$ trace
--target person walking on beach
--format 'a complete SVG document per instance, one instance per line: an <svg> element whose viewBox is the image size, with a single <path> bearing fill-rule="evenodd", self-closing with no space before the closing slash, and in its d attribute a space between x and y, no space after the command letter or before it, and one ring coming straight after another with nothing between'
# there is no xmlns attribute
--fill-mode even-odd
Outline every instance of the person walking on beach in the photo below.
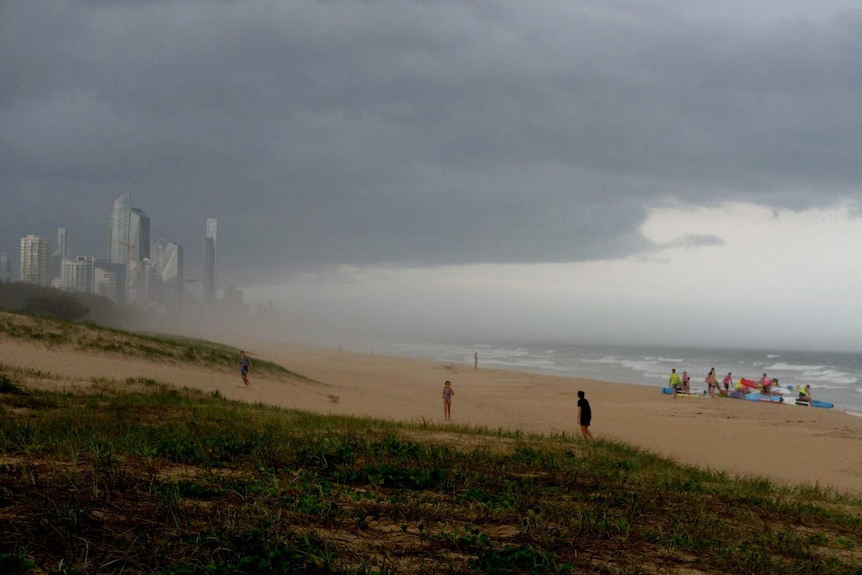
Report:
<svg viewBox="0 0 862 575"><path fill-rule="evenodd" d="M715 373L715 368L711 368L706 377L705 380L708 386L708 393L711 398L714 397L715 390L718 386L717 383L717 379Z"/></svg>
<svg viewBox="0 0 862 575"><path fill-rule="evenodd" d="M675 399L682 384L679 374L676 373L676 369L673 368L670 375L669 380L669 385L673 390L673 395Z"/></svg>
<svg viewBox="0 0 862 575"><path fill-rule="evenodd" d="M442 395L444 406L444 420L451 420L451 399L454 394L454 392L451 386L451 382L447 380L444 385Z"/></svg>
<svg viewBox="0 0 862 575"><path fill-rule="evenodd" d="M723 378L724 393L725 395L729 395L730 390L730 386L732 382L733 381L731 372L727 372L729 373Z"/></svg>
<svg viewBox="0 0 862 575"><path fill-rule="evenodd" d="M588 441L592 441L594 439L589 429L591 422L591 408L589 402L585 397L585 392L580 390L576 393L579 399L577 403L578 409L577 413L578 421L583 438Z"/></svg>
<svg viewBox="0 0 862 575"><path fill-rule="evenodd" d="M687 394L691 393L690 388L689 381L690 383L690 376L686 373L688 372L684 370L681 378L682 384L682 388L683 392Z"/></svg>
<svg viewBox="0 0 862 575"><path fill-rule="evenodd" d="M474 370L477 369L478 365L478 352L474 352Z"/></svg>
<svg viewBox="0 0 862 575"><path fill-rule="evenodd" d="M241 377L246 387L250 385L247 375L252 366L252 363L250 359L245 353L244 351L240 351L239 360L238 360L241 372Z"/></svg>

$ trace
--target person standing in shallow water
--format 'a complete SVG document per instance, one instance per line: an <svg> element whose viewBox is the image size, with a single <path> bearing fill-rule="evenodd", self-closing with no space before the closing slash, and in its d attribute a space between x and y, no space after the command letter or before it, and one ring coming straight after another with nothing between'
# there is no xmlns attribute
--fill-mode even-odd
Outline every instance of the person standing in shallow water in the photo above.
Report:
<svg viewBox="0 0 862 575"><path fill-rule="evenodd" d="M451 386L451 382L447 380L444 385L442 395L444 406L444 419L448 421L451 419L451 399L453 395L454 397L454 392Z"/></svg>
<svg viewBox="0 0 862 575"><path fill-rule="evenodd" d="M577 394L579 399L577 403L578 409L578 424L580 425L581 433L585 440L590 441L594 439L589 429L591 422L591 408L589 402L585 397L585 393L582 391L578 391Z"/></svg>
<svg viewBox="0 0 862 575"><path fill-rule="evenodd" d="M244 351L240 351L239 359L239 363L241 371L241 376L243 381L246 386L250 385L247 375L252 366L252 363L250 359L245 353Z"/></svg>
<svg viewBox="0 0 862 575"><path fill-rule="evenodd" d="M478 365L478 352L474 352L474 370L477 369Z"/></svg>

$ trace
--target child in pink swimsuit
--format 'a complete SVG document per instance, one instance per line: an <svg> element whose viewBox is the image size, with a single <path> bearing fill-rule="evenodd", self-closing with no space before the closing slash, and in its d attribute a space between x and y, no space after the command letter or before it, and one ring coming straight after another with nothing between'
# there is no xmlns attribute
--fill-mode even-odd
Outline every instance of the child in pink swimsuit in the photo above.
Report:
<svg viewBox="0 0 862 575"><path fill-rule="evenodd" d="M451 382L447 380L444 385L442 396L444 404L444 420L451 420L451 399L454 394L454 392L451 386Z"/></svg>

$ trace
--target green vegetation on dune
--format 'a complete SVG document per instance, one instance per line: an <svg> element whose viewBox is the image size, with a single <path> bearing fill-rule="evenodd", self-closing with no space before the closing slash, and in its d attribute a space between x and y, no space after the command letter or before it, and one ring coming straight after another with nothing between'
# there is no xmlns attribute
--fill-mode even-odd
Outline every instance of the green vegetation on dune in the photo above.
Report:
<svg viewBox="0 0 862 575"><path fill-rule="evenodd" d="M78 323L30 316L5 312L0 312L0 334L11 338L30 341L50 346L68 346L87 352L116 354L156 361L170 361L224 369L236 369L239 349L205 340L179 336L135 333L86 323ZM255 372L312 381L302 375L291 371L275 363L257 358L252 355Z"/></svg>
<svg viewBox="0 0 862 575"><path fill-rule="evenodd" d="M784 488L758 478L740 478L684 466L618 443L599 441L587 445L567 435L548 437L488 430L334 417L229 401L218 395L172 388L147 379L104 383L79 394L27 390L8 369L0 375L0 572L12 575L31 573L279 574L284 573L585 573L610 574L683 573L860 575L862 562L862 502L857 498L814 486Z"/></svg>

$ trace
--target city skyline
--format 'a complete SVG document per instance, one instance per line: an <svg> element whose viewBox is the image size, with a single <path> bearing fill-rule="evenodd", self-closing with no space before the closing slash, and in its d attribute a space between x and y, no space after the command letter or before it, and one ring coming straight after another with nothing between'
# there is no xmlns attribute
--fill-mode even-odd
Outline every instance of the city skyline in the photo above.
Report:
<svg viewBox="0 0 862 575"><path fill-rule="evenodd" d="M202 267L205 273L203 283L187 277L183 244L160 236L153 244L151 238L151 219L143 209L133 206L131 193L125 192L111 201L108 214L107 245L104 258L92 255L71 256L68 243L69 231L67 227L58 227L56 231L57 240L52 253L50 240L32 233L21 238L19 249L18 281L46 286L50 285L63 290L99 294L118 303L134 304L143 307L155 303L175 307L184 306L187 297L195 298L194 291L187 290L187 281L200 285L203 291L197 296L202 304L213 305L224 290L217 284L216 265L217 218L206 218ZM0 281L16 281L12 272L14 260L5 251L0 251ZM241 292L230 285L229 298L242 300Z"/></svg>

